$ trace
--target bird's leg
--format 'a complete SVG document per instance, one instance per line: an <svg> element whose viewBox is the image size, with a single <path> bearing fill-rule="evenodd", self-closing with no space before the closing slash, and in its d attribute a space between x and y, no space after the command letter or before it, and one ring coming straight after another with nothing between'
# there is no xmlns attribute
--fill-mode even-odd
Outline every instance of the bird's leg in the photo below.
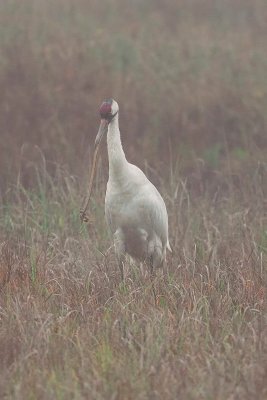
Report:
<svg viewBox="0 0 267 400"><path fill-rule="evenodd" d="M117 262L119 263L119 267L121 275L121 281L124 282L124 267L123 262L124 261L120 260Z"/></svg>
<svg viewBox="0 0 267 400"><path fill-rule="evenodd" d="M122 283L124 280L124 267L123 262L125 258L125 252L124 235L121 229L118 229L114 234L114 241L115 251L119 267L121 276Z"/></svg>
<svg viewBox="0 0 267 400"><path fill-rule="evenodd" d="M160 240L156 235L148 244L148 252L150 268L150 272L152 289L155 301L156 306L157 304L157 300L154 282L155 282L155 268L159 268L161 266L162 262L162 244Z"/></svg>
<svg viewBox="0 0 267 400"><path fill-rule="evenodd" d="M155 275L153 259L153 255L152 254L149 258L150 270L150 275L152 291L154 297L155 305L157 305L157 298L155 288L154 281Z"/></svg>
<svg viewBox="0 0 267 400"><path fill-rule="evenodd" d="M154 267L153 262L153 256L152 254L149 258L149 262L150 270L151 277L154 277L155 275Z"/></svg>

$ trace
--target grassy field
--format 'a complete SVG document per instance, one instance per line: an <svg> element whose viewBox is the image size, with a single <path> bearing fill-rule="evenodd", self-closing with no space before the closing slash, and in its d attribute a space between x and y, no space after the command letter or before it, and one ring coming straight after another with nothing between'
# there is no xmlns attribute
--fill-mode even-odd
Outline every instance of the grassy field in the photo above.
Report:
<svg viewBox="0 0 267 400"><path fill-rule="evenodd" d="M13 400L58 399L122 400L127 399L238 400L267 399L267 326L266 321L267 261L267 10L265 0L169 0L153 1L107 0L102 2L79 0L7 0L0 3L0 270L0 398ZM129 160L140 166L157 186L165 199L170 219L170 240L173 250L168 256L164 271L157 274L155 284L157 300L155 304L148 271L137 264L126 268L126 281L122 284L104 219L104 199L107 176L107 156L103 148L91 205L93 224L80 225L79 211L88 175L94 138L98 125L98 106L103 99L110 96L119 101L123 144Z"/></svg>

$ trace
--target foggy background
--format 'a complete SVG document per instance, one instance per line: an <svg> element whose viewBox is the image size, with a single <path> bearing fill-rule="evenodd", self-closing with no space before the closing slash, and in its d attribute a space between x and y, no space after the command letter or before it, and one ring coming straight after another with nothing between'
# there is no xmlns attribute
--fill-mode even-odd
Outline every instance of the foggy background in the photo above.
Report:
<svg viewBox="0 0 267 400"><path fill-rule="evenodd" d="M90 160L90 152L99 123L98 108L104 97L114 97L120 105L120 125L123 143L128 159L143 168L147 165L159 172L163 179L169 175L171 166L190 181L197 192L205 190L204 185L218 179L217 170L222 174L249 173L259 161L266 161L267 141L267 58L266 49L267 27L267 9L265 0L191 0L185 1L163 0L109 0L105 1L65 0L8 0L0 2L0 171L1 193L6 190L8 183L16 181L18 173L24 185L32 185L32 166L45 157L49 173L53 174L55 163L61 165L77 177L82 178ZM102 160L106 163L105 145Z"/></svg>

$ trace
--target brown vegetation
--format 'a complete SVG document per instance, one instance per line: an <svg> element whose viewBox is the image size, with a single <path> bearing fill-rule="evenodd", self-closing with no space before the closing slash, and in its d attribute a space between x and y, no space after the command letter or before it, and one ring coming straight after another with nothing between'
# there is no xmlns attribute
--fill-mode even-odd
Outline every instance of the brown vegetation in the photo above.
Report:
<svg viewBox="0 0 267 400"><path fill-rule="evenodd" d="M266 54L267 10L264 0L143 1L113 0L106 1L34 0L11 0L0 3L0 136L0 189L0 398L7 399L244 399L267 399L266 289L267 235L266 197L267 193L267 58ZM173 252L168 258L165 272L156 276L157 305L155 305L149 277L137 266L128 266L125 285L121 283L103 216L104 191L107 174L105 150L99 167L91 207L95 222L89 226L80 226L79 212L90 151L98 123L97 106L107 95L116 98L120 104L123 141L129 160L138 164L157 185L166 201L170 219L170 235Z"/></svg>

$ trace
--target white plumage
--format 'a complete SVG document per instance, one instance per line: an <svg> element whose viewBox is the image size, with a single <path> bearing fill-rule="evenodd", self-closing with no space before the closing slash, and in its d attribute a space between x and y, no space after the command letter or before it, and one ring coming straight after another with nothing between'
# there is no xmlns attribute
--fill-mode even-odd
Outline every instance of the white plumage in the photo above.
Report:
<svg viewBox="0 0 267 400"><path fill-rule="evenodd" d="M96 138L96 151L105 132L107 132L107 141L109 164L109 176L106 193L105 202L105 215L108 226L113 236L116 254L120 267L121 273L123 279L123 264L124 256L128 254L137 260L149 262L151 269L161 266L165 258L167 248L171 251L168 238L168 217L165 204L160 194L156 188L139 168L127 161L122 147L119 126L119 108L117 102L112 99L104 101L100 108L101 122L98 134Z"/></svg>

